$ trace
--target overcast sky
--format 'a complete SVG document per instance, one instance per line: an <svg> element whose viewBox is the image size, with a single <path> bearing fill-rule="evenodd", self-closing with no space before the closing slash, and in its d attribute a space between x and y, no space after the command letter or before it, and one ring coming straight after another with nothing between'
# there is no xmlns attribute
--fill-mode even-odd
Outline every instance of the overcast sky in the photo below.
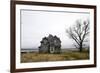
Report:
<svg viewBox="0 0 100 73"><path fill-rule="evenodd" d="M89 19L89 13L85 13L69 12L65 11L67 12L62 12L46 11L39 11L21 10L21 48L38 48L39 45L40 47L40 42L42 39L42 38L46 36L47 38L49 34L55 35L59 37L61 39L62 43L61 42L62 48L68 48L73 46L73 41L68 37L66 32L65 32L69 27L74 25L76 20L80 19L84 20Z"/></svg>

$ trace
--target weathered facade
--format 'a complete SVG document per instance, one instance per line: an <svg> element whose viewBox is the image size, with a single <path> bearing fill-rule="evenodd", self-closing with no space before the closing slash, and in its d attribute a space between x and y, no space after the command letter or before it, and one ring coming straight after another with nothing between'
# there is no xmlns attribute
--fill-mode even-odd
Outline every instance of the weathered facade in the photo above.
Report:
<svg viewBox="0 0 100 73"><path fill-rule="evenodd" d="M42 53L60 53L61 51L61 40L56 36L54 36L50 34L48 37L44 37L40 43L42 44L39 46L39 52Z"/></svg>

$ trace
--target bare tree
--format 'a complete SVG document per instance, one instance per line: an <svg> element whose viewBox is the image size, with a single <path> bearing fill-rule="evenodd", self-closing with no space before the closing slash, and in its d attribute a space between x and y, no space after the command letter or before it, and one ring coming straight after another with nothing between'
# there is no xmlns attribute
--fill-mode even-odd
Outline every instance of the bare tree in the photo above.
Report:
<svg viewBox="0 0 100 73"><path fill-rule="evenodd" d="M83 42L85 42L86 38L89 33L89 20L84 21L82 22L79 20L77 20L75 25L72 27L70 27L70 28L66 30L66 32L69 36L69 37L75 41L77 43L73 45L77 48L79 48L79 51L82 52L83 44L84 46Z"/></svg>

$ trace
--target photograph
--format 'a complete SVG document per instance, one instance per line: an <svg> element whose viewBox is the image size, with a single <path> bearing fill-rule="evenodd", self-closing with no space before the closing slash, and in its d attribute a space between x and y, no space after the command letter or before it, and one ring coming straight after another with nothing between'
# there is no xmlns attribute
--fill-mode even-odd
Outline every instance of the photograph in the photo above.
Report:
<svg viewBox="0 0 100 73"><path fill-rule="evenodd" d="M89 32L90 24L89 26L90 20L90 13L88 12L82 12L60 11L42 10L32 10L22 9L20 13L21 17L21 25L20 23L21 29L21 62L34 62L51 61L59 61L76 60L82 60L89 59L90 41Z"/></svg>
<svg viewBox="0 0 100 73"><path fill-rule="evenodd" d="M11 52L11 66L10 64L11 71L12 73L15 72L21 72L36 71L53 70L66 69L85 68L96 67L96 6L94 5L90 5L72 4L54 3L44 2L24 1L11 1L11 31L10 29L11 35Z"/></svg>

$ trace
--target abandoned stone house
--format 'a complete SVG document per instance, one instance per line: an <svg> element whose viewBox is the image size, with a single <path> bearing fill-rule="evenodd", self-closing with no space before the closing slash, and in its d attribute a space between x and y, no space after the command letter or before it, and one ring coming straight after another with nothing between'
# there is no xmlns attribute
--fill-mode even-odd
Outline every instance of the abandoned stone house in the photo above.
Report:
<svg viewBox="0 0 100 73"><path fill-rule="evenodd" d="M60 53L61 51L61 40L56 36L54 36L50 34L48 37L46 37L42 38L42 41L40 41L41 45L39 47L39 52L42 53Z"/></svg>

